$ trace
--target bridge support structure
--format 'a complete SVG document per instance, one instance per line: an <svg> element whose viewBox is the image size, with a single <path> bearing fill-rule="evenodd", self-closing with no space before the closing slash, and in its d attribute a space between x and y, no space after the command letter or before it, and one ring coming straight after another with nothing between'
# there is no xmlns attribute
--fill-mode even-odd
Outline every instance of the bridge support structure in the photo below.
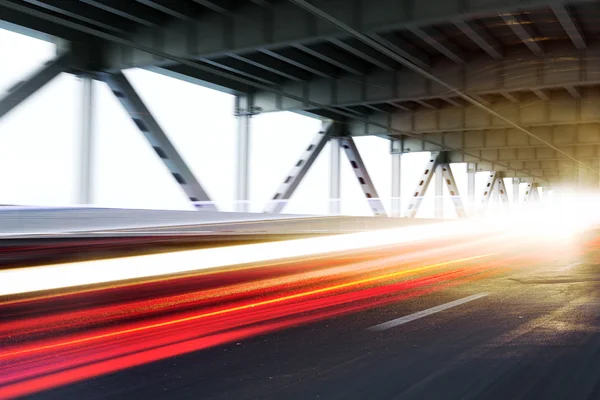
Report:
<svg viewBox="0 0 600 400"><path fill-rule="evenodd" d="M423 199L435 172L436 178L436 199L435 212L436 218L443 218L443 187L446 186L449 192L455 208L458 218L466 218L466 212L450 167L450 163L448 163L444 152L432 152L430 158L425 167L409 204L406 217L415 218L423 200Z"/></svg>
<svg viewBox="0 0 600 400"><path fill-rule="evenodd" d="M371 209L375 215L386 215L385 209L352 137L343 136L340 125L329 121L324 121L322 128L302 154L297 162L288 174L263 212L270 213L280 213L283 209L325 146L329 142L333 143L332 152L336 154L332 158L331 170L330 195L337 197L331 199L335 204L335 210L339 212L339 202L340 176L339 167L340 149L343 149L367 200Z"/></svg>

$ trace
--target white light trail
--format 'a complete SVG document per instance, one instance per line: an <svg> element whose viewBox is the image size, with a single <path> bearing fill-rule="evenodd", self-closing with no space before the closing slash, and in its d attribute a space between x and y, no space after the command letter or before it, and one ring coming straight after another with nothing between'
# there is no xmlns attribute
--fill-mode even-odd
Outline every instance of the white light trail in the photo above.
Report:
<svg viewBox="0 0 600 400"><path fill-rule="evenodd" d="M301 257L345 251L352 251L381 246L414 242L424 240L474 233L485 228L482 224L476 226L469 220L436 224L431 224L374 231L273 242L184 251L168 253L59 264L45 266L0 270L0 296L5 296L32 292L119 281L198 271L206 269Z"/></svg>

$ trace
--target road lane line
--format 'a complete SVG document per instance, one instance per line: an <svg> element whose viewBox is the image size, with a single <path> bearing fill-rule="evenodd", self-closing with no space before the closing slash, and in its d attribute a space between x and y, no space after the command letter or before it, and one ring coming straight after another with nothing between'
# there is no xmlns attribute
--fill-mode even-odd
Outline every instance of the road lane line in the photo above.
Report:
<svg viewBox="0 0 600 400"><path fill-rule="evenodd" d="M475 295L470 296L457 300L434 307L421 311L399 318L388 321L371 327L366 330L373 331L382 331L425 317L460 305L488 296L488 293L480 293Z"/></svg>

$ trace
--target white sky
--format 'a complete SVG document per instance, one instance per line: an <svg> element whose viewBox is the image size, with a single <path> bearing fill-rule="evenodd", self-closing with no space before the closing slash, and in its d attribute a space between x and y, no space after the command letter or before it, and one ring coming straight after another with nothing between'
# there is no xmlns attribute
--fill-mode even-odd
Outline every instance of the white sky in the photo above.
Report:
<svg viewBox="0 0 600 400"><path fill-rule="evenodd" d="M78 196L80 109L82 88L81 81L73 75L62 74L0 120L0 204L43 205L69 205L77 203ZM205 189L221 210L232 212L235 208L235 159L237 122L233 114L234 96L143 70L130 70L125 73L148 107ZM187 198L106 85L95 81L93 181L93 198L95 206L136 208L192 209ZM320 127L320 121L293 113L282 112L258 115L252 118L251 135L250 199L251 211L260 212ZM0 29L0 97L13 85L55 55L54 46L50 43ZM326 146L286 207L284 212L326 214L329 210L329 170L330 148ZM355 141L385 207L389 212L391 200L391 160L389 141L375 137L358 137ZM342 213L352 215L370 215L369 207L344 154L342 154ZM402 193L404 210L430 153L416 153L402 156ZM463 199L466 204L467 186L465 164L453 164L452 168ZM434 189L432 184L418 216L432 218ZM477 173L477 198L487 179L487 173ZM450 199L445 197L445 217L456 217ZM512 197L512 185L506 180L507 192Z"/></svg>

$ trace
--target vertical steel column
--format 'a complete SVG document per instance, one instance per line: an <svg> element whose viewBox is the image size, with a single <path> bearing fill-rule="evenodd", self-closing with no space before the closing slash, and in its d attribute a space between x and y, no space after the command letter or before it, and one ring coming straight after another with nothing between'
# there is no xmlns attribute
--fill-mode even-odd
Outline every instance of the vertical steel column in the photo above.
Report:
<svg viewBox="0 0 600 400"><path fill-rule="evenodd" d="M340 140L337 138L330 138L329 143L331 147L330 170L330 191L329 195L330 201L330 215L340 215L341 211L340 195L341 193L341 153Z"/></svg>
<svg viewBox="0 0 600 400"><path fill-rule="evenodd" d="M512 179L513 189L513 205L515 206L519 204L519 200L520 178L514 178Z"/></svg>
<svg viewBox="0 0 600 400"><path fill-rule="evenodd" d="M252 114L252 100L250 96L246 95L237 95L235 101L235 114L237 118L238 128L237 134L236 169L236 210L239 212L247 212L249 208L249 179L250 157L250 118Z"/></svg>
<svg viewBox="0 0 600 400"><path fill-rule="evenodd" d="M468 203L469 211L471 215L475 215L476 213L475 189L476 183L476 164L474 163L467 164L468 184Z"/></svg>
<svg viewBox="0 0 600 400"><path fill-rule="evenodd" d="M353 170L358 180L372 210L375 215L386 215L385 209L377 192L364 163L352 138L350 137L345 137L340 139L343 150L344 149Z"/></svg>
<svg viewBox="0 0 600 400"><path fill-rule="evenodd" d="M401 140L392 140L391 143L392 167L392 188L391 211L391 215L394 217L402 217L401 196L401 168L403 141Z"/></svg>
<svg viewBox="0 0 600 400"><path fill-rule="evenodd" d="M288 174L284 181L280 186L270 202L266 205L264 213L280 213L283 209L302 180L324 147L328 140L334 125L332 122L326 122L303 153L299 160Z"/></svg>
<svg viewBox="0 0 600 400"><path fill-rule="evenodd" d="M437 161L439 154L438 152L432 152L430 159L427 164L423 173L423 174L418 183L415 191L411 198L408 208L407 217L411 218L415 217L422 202L424 196L431 181L432 177L437 165Z"/></svg>
<svg viewBox="0 0 600 400"><path fill-rule="evenodd" d="M443 219L443 202L444 198L443 193L444 195L443 186L444 186L443 169L442 164L437 164L435 172L435 198L434 215L436 219Z"/></svg>
<svg viewBox="0 0 600 400"><path fill-rule="evenodd" d="M92 171L93 159L93 143L94 139L93 134L93 87L94 83L93 79L87 76L82 76L82 83L81 115L80 156L79 197L79 204L87 205L93 203L93 175Z"/></svg>

